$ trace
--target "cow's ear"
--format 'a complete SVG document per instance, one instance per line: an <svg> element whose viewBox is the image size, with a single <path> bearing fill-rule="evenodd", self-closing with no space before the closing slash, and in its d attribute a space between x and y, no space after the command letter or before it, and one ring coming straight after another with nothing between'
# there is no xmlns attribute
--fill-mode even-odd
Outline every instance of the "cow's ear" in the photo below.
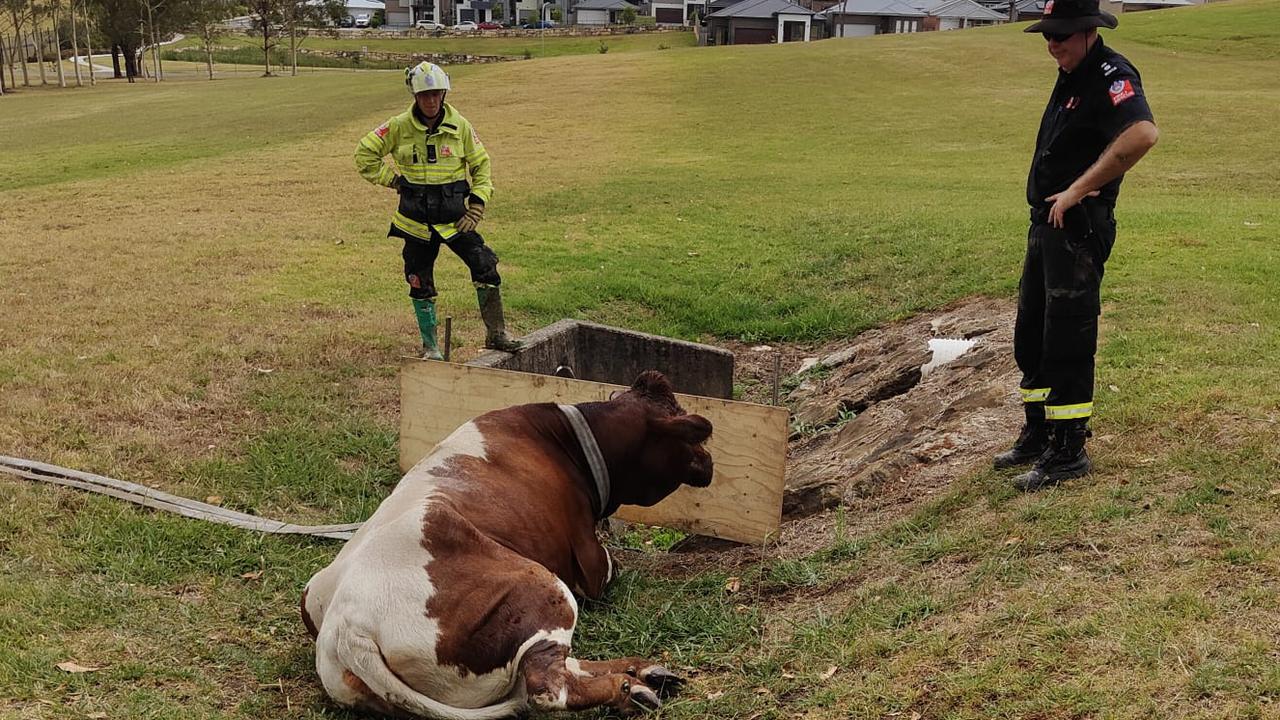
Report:
<svg viewBox="0 0 1280 720"><path fill-rule="evenodd" d="M631 389L641 395L657 400L675 403L675 399L671 383L661 372L654 370L648 370L641 373L633 383Z"/></svg>
<svg viewBox="0 0 1280 720"><path fill-rule="evenodd" d="M682 415L652 420L651 423L655 430L664 435L673 436L688 444L694 445L702 443L712 435L712 423L701 415Z"/></svg>

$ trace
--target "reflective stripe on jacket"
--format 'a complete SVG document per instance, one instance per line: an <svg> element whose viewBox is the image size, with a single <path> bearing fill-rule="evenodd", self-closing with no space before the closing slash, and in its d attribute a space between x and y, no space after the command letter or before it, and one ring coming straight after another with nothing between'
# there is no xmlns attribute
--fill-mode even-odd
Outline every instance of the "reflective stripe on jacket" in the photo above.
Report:
<svg viewBox="0 0 1280 720"><path fill-rule="evenodd" d="M358 171L368 182L389 187L398 173L411 183L426 185L445 185L462 180L470 184L469 192L487 204L493 192L488 154L470 122L446 102L443 117L432 134L415 116L412 104L406 112L392 118L363 137L356 148L355 159ZM415 221L396 211L392 221L395 226L417 237L429 240L432 227L446 240L458 232L454 224L427 225ZM383 161L389 155L395 167Z"/></svg>

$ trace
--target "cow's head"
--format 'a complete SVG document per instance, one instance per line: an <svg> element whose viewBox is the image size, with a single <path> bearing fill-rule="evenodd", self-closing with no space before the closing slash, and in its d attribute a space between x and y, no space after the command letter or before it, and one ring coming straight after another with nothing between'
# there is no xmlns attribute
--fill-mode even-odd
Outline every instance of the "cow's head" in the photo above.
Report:
<svg viewBox="0 0 1280 720"><path fill-rule="evenodd" d="M684 484L705 488L711 483L713 472L712 458L703 445L712 433L712 423L702 416L688 414L678 404L669 381L659 371L645 371L639 375L629 390L615 394L607 404L610 408L609 417L615 419L604 432L623 435L600 439L602 443L620 451L610 461L613 504L654 505Z"/></svg>

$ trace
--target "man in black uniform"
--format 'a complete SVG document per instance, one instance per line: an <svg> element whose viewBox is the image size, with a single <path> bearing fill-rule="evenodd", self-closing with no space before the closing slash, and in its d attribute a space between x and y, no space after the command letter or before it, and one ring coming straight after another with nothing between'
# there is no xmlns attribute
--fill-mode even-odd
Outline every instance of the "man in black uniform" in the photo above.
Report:
<svg viewBox="0 0 1280 720"><path fill-rule="evenodd" d="M1025 30L1042 33L1060 70L1041 122L1026 189L1032 217L1021 281L1014 344L1015 358L1023 375L1020 386L1027 421L1013 447L993 460L997 469L1035 463L1031 470L1017 478L1016 486L1028 492L1088 473L1091 467L1085 448L1092 405L1101 280L1115 237L1114 207L1123 176L1156 142L1158 135L1137 70L1123 57L1103 44L1098 27L1116 28L1116 17L1099 9L1098 0L1048 0L1043 18Z"/></svg>

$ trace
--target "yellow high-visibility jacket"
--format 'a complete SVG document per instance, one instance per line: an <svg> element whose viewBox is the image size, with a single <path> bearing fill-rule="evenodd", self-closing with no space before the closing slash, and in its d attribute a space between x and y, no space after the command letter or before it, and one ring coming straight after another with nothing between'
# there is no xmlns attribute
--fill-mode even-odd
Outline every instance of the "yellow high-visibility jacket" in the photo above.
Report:
<svg viewBox="0 0 1280 720"><path fill-rule="evenodd" d="M489 156L470 122L446 101L443 117L432 134L415 116L412 104L407 111L392 118L363 137L356 148L355 161L359 173L371 183L389 187L398 174L411 183L422 185L444 185L464 180L470 183L469 193L487 204L493 193ZM397 210L392 221L394 226L418 238L430 239L432 227L446 240L458 232L455 223L426 225L407 217ZM395 168L383 161L388 154L392 159Z"/></svg>

